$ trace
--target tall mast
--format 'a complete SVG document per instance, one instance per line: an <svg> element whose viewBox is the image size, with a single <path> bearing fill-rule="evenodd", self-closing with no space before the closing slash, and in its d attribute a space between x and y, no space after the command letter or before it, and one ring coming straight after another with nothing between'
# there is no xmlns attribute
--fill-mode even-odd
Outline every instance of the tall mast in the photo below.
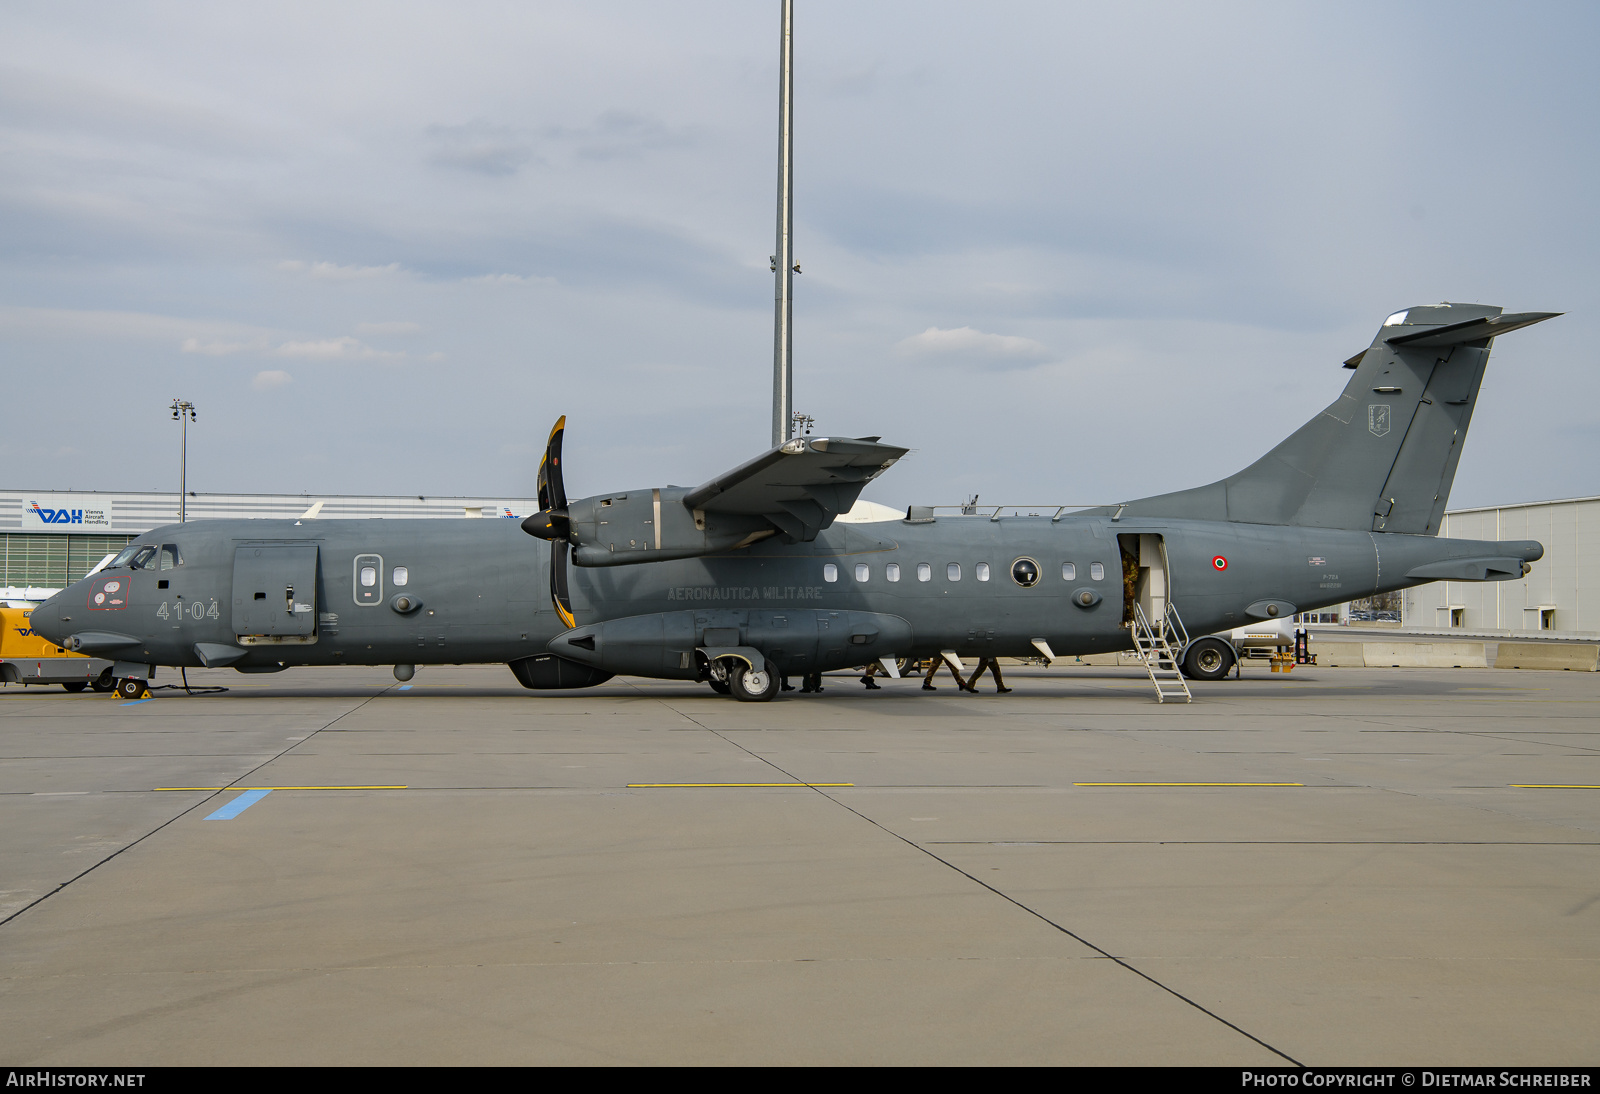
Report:
<svg viewBox="0 0 1600 1094"><path fill-rule="evenodd" d="M794 267L793 236L792 51L793 0L782 0L782 27L780 57L780 118L776 247L772 265L775 272L775 308L772 431L773 446L781 445L792 436L792 295Z"/></svg>

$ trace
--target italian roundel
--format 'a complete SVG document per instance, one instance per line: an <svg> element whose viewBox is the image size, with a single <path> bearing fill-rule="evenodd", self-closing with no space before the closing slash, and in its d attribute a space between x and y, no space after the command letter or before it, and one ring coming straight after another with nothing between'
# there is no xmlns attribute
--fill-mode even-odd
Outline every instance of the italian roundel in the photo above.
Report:
<svg viewBox="0 0 1600 1094"><path fill-rule="evenodd" d="M1219 555L1212 558L1212 566L1217 571L1225 571L1228 566L1228 560L1223 556Z"/></svg>

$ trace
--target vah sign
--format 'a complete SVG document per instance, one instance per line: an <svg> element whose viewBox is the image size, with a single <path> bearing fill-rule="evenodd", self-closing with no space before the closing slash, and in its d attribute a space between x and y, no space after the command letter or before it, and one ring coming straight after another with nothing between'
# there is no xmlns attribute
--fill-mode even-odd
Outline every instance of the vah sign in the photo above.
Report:
<svg viewBox="0 0 1600 1094"><path fill-rule="evenodd" d="M100 495L86 495L42 493L25 495L23 499L21 531L85 532L109 532L113 524L113 500Z"/></svg>

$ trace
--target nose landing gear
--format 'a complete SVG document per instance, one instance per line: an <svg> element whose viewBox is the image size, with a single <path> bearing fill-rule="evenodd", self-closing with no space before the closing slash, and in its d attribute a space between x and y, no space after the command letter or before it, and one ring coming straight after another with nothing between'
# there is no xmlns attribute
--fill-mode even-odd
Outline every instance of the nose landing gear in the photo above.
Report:
<svg viewBox="0 0 1600 1094"><path fill-rule="evenodd" d="M116 685L116 691L119 697L125 700L135 700L148 696L147 683L141 679L127 677L118 681Z"/></svg>

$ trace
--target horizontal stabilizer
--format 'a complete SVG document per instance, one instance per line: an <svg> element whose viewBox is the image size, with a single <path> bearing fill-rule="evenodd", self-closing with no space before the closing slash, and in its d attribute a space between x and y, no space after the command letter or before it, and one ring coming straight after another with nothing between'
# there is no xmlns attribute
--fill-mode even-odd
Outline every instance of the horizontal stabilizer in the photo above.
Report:
<svg viewBox="0 0 1600 1094"><path fill-rule="evenodd" d="M1432 348L1471 344L1538 323L1564 313L1527 312L1488 316L1441 326L1426 327L1413 333L1400 334L1386 339L1390 345L1423 348Z"/></svg>
<svg viewBox="0 0 1600 1094"><path fill-rule="evenodd" d="M1456 559L1422 565L1409 570L1406 575L1408 579L1423 580L1442 580L1475 582L1515 580L1521 578L1531 567L1520 558L1495 557L1490 558Z"/></svg>

